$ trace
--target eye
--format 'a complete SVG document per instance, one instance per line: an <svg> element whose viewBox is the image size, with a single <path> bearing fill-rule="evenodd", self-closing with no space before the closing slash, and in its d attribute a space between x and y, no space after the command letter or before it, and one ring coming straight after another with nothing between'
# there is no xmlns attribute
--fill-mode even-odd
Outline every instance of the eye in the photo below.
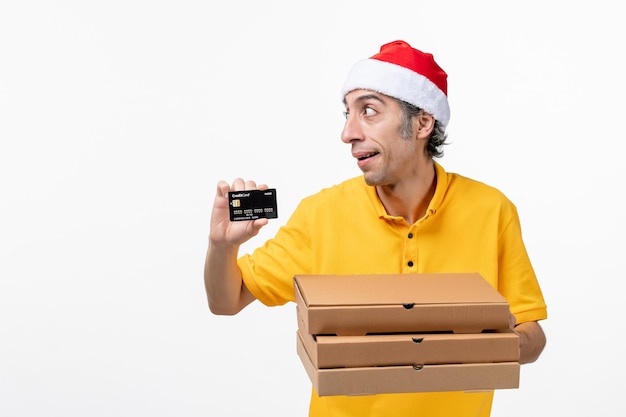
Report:
<svg viewBox="0 0 626 417"><path fill-rule="evenodd" d="M343 115L346 120L347 120L350 113L347 111L345 111L341 113L343 114Z"/></svg>
<svg viewBox="0 0 626 417"><path fill-rule="evenodd" d="M376 110L370 107L365 107L364 112L365 116L373 116L377 114Z"/></svg>

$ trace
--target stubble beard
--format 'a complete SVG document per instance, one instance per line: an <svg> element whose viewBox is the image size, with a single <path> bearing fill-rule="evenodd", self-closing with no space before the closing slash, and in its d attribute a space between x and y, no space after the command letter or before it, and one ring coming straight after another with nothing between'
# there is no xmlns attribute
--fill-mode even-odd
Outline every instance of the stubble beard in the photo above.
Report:
<svg viewBox="0 0 626 417"><path fill-rule="evenodd" d="M363 172L365 183L370 186L380 186L387 185L389 182L386 172L376 171L370 171L368 172Z"/></svg>

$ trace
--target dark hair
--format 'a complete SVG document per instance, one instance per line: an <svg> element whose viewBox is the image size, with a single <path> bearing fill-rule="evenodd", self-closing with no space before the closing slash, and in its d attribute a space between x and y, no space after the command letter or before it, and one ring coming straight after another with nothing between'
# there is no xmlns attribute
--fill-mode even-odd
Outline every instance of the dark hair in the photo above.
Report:
<svg viewBox="0 0 626 417"><path fill-rule="evenodd" d="M424 151L430 156L434 158L440 158L444 155L443 146L448 144L446 143L447 135L445 129L439 121L435 119L435 123L427 144ZM404 139L410 137L413 133L413 127L412 118L422 112L422 109L404 101L395 99L399 102L403 113L403 118L401 126L401 135Z"/></svg>

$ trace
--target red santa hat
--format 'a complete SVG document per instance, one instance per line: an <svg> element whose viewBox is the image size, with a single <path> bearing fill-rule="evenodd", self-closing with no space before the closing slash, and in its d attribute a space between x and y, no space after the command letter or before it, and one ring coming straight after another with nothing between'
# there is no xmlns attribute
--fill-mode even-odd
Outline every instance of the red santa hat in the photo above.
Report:
<svg viewBox="0 0 626 417"><path fill-rule="evenodd" d="M357 89L363 89L372 90L407 102L424 110L429 113L445 127L448 123L450 118L450 111L447 96L447 75L444 71L435 61L432 54L423 52L411 47L408 43L398 40L381 46L379 53L358 62L353 66L342 88L342 98L351 91Z"/></svg>

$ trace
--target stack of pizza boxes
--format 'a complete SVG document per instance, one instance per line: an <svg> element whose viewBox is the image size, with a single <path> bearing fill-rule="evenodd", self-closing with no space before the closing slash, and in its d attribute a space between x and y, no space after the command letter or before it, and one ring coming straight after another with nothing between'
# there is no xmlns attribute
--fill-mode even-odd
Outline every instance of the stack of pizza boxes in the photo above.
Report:
<svg viewBox="0 0 626 417"><path fill-rule="evenodd" d="M317 275L295 275L294 280L298 324L297 352L318 396L441 391L475 391L518 388L520 371L518 337L509 327L509 304L479 273L440 273L435 274Z"/></svg>

